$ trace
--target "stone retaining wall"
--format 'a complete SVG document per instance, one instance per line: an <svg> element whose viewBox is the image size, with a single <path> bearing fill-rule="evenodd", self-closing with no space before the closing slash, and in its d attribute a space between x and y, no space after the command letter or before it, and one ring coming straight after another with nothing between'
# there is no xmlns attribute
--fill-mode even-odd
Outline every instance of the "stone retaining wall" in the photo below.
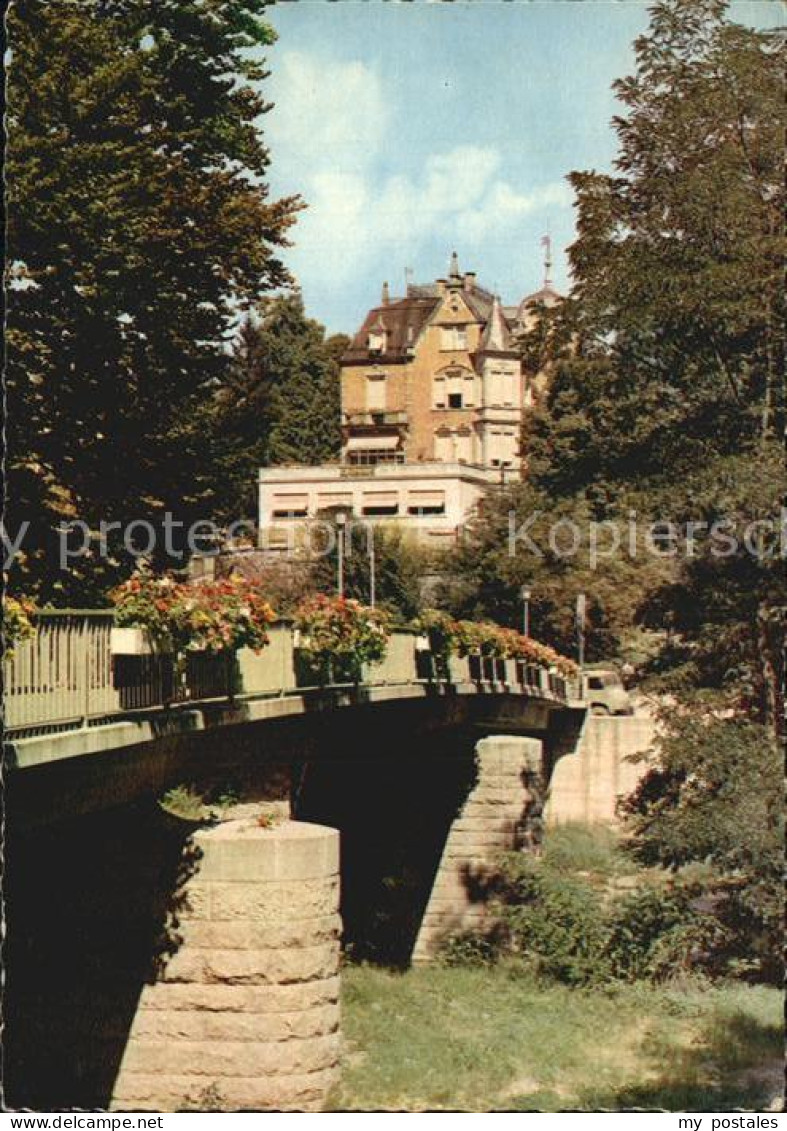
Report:
<svg viewBox="0 0 787 1131"><path fill-rule="evenodd" d="M588 714L574 751L559 758L553 770L545 812L545 820L551 825L574 822L590 824L599 823L613 824L617 822L617 804L619 799L632 792L649 768L644 762L630 762L630 756L648 751L656 736L655 720L648 714L613 717Z"/></svg>
<svg viewBox="0 0 787 1131"><path fill-rule="evenodd" d="M113 1092L112 1110L319 1110L339 1073L339 835L336 830L304 823L289 822L263 829L253 817L225 822L194 834L190 876L183 884L169 935L173 952L163 960L156 982L143 990Z"/></svg>

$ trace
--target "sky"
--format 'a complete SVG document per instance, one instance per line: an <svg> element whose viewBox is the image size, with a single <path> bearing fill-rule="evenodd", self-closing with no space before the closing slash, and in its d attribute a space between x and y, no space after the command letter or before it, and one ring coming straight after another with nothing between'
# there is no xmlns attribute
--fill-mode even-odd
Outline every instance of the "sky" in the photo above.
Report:
<svg viewBox="0 0 787 1131"><path fill-rule="evenodd" d="M270 183L273 197L299 193L308 205L291 234L294 244L283 257L303 291L307 313L325 324L329 332L355 332L387 280L394 296L404 293L407 268L416 282L429 282L447 273L451 252L457 250L461 270L476 270L479 282L511 304L543 285L542 235L552 238L555 286L564 292L570 283L565 252L574 236L572 193L565 176L576 169L611 170L617 142L610 120L618 108L610 84L633 69L632 41L647 28L647 4L632 0L468 0L451 3L387 0L299 0L276 5L267 14L280 39L265 55L270 72L263 93L275 106L262 120L271 155ZM783 24L785 8L779 0L743 0L730 6L733 18L762 27Z"/></svg>

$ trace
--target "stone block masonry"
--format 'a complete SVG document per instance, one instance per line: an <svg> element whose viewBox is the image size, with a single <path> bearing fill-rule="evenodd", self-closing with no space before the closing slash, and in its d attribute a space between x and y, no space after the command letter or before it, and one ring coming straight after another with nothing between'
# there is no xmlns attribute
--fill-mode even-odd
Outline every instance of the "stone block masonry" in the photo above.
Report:
<svg viewBox="0 0 787 1131"><path fill-rule="evenodd" d="M169 928L171 952L161 963L156 982L143 989L113 1091L112 1110L318 1111L338 1078L340 1053L339 1012L339 832L314 824L288 822L266 829L250 816L196 831L189 851L192 872L179 891L177 914Z"/></svg>
<svg viewBox="0 0 787 1131"><path fill-rule="evenodd" d="M476 746L477 780L450 828L412 956L413 963L425 963L434 957L442 942L452 935L483 926L488 910L485 881L495 870L499 854L525 844L535 822L539 820L542 784L542 744L538 739L510 736L496 736L482 739Z"/></svg>

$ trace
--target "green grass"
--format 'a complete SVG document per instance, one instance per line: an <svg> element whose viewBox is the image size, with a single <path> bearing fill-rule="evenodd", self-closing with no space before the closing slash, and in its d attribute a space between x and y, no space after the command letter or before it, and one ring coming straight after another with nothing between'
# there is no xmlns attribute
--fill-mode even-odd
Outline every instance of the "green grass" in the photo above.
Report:
<svg viewBox="0 0 787 1131"><path fill-rule="evenodd" d="M488 968L449 968L437 966L396 973L369 967L345 967L343 992L346 1051L342 1084L332 1100L332 1108L348 1110L623 1110L631 1107L691 1111L761 1110L775 1095L782 1048L782 995L775 989L734 984L705 988L697 983L666 989L643 985L593 991L538 985L524 978L514 965Z"/></svg>
<svg viewBox="0 0 787 1131"><path fill-rule="evenodd" d="M622 851L619 834L613 829L605 826L590 826L578 823L569 823L549 829L544 843L543 864L556 874L573 875L582 873L601 881L633 874L642 869Z"/></svg>

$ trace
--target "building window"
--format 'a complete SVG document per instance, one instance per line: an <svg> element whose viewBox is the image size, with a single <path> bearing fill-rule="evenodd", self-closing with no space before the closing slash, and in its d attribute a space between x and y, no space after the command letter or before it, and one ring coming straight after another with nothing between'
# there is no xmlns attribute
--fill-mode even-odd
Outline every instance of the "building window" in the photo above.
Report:
<svg viewBox="0 0 787 1131"><path fill-rule="evenodd" d="M308 495L302 494L281 494L273 496L271 509L272 517L277 518L289 518L306 517L308 513Z"/></svg>
<svg viewBox="0 0 787 1131"><path fill-rule="evenodd" d="M378 464L398 464L404 462L404 453L400 451L387 449L376 449L371 447L367 449L356 448L348 451L346 461L351 466L374 466Z"/></svg>
<svg viewBox="0 0 787 1131"><path fill-rule="evenodd" d="M386 383L384 375L380 374L368 375L366 382L366 407L369 412L384 411L386 407Z"/></svg>
<svg viewBox="0 0 787 1131"><path fill-rule="evenodd" d="M489 404L496 406L514 406L517 402L517 374L512 371L502 371L498 369L490 372L487 382L487 393L489 400Z"/></svg>
<svg viewBox="0 0 787 1131"><path fill-rule="evenodd" d="M475 376L470 370L458 368L453 368L442 371L434 377L434 408L461 409L471 407L475 404Z"/></svg>
<svg viewBox="0 0 787 1131"><path fill-rule="evenodd" d="M317 512L341 509L353 513L353 499L352 494L345 494L327 493L318 496L317 505Z"/></svg>
<svg viewBox="0 0 787 1131"><path fill-rule="evenodd" d="M390 517L398 515L399 509L397 504L370 504L362 507L362 515L369 517Z"/></svg>
<svg viewBox="0 0 787 1131"><path fill-rule="evenodd" d="M362 515L370 517L392 517L399 514L399 503L398 494L392 491L380 492L364 492L362 503Z"/></svg>
<svg viewBox="0 0 787 1131"><path fill-rule="evenodd" d="M472 463L472 435L468 432L466 433L460 432L455 434L454 438L455 448L455 457L459 463Z"/></svg>
<svg viewBox="0 0 787 1131"><path fill-rule="evenodd" d="M409 493L407 510L410 515L440 515L445 514L446 508L444 491L414 490Z"/></svg>
<svg viewBox="0 0 787 1131"><path fill-rule="evenodd" d="M442 502L436 502L423 507L408 507L407 510L408 515L444 515L446 512L446 503Z"/></svg>
<svg viewBox="0 0 787 1131"><path fill-rule="evenodd" d="M385 330L373 330L369 332L368 341L368 350L372 353L381 353L385 351L386 347L386 342L387 336Z"/></svg>
<svg viewBox="0 0 787 1131"><path fill-rule="evenodd" d="M445 432L439 432L435 435L434 444L435 459L439 462L451 462L453 458L453 446L451 433Z"/></svg>
<svg viewBox="0 0 787 1131"><path fill-rule="evenodd" d="M490 432L488 448L488 462L495 467L510 467L514 465L517 454L517 444L516 433L511 431L498 429Z"/></svg>
<svg viewBox="0 0 787 1131"><path fill-rule="evenodd" d="M462 350L467 350L467 328L463 325L445 326L441 327L441 350L445 351Z"/></svg>

